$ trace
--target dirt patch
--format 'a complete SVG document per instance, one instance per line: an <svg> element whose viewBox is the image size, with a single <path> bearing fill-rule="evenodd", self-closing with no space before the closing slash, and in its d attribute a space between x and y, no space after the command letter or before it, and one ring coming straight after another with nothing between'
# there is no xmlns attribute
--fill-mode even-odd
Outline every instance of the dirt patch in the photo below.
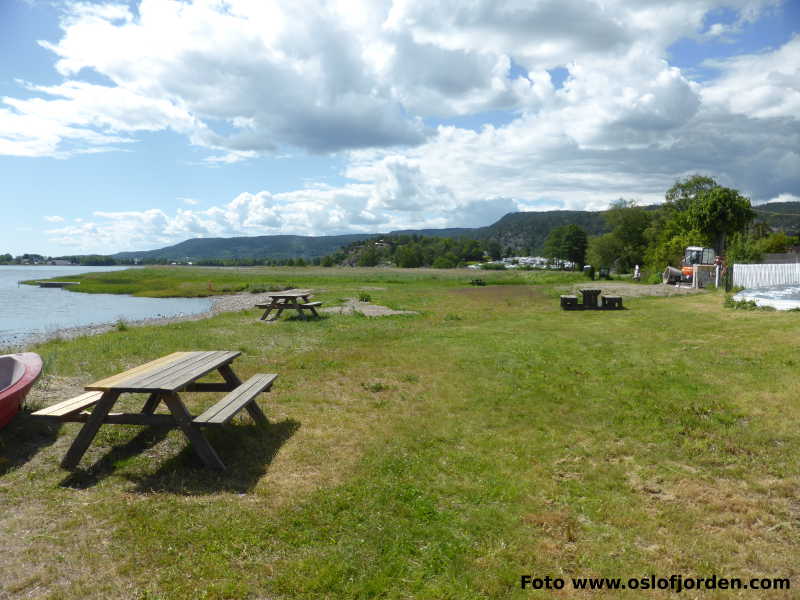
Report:
<svg viewBox="0 0 800 600"><path fill-rule="evenodd" d="M360 301L353 298L347 298L344 304L340 306L324 308L320 310L325 313L336 314L351 314L357 312L369 317L409 314L418 314L413 311L394 310L384 306L376 305Z"/></svg>
<svg viewBox="0 0 800 600"><path fill-rule="evenodd" d="M586 283L576 284L559 288L560 289L572 293L576 293L582 289L600 289L602 295L616 295L624 297L631 297L654 296L664 297L669 296L680 296L705 292L707 290L684 287L678 287L671 285L655 284L651 285L619 282L603 282L597 281L593 282L587 281Z"/></svg>
<svg viewBox="0 0 800 600"><path fill-rule="evenodd" d="M25 399L25 406L32 409L36 409L54 404L56 401L74 396L84 392L85 378L79 377L66 377L48 374L44 370L36 385L33 386Z"/></svg>

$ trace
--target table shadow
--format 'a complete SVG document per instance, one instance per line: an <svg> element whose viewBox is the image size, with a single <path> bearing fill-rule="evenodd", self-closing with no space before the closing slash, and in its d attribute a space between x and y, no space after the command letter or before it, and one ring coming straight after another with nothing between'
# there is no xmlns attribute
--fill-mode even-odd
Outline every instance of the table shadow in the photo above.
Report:
<svg viewBox="0 0 800 600"><path fill-rule="evenodd" d="M30 410L23 408L0 432L0 477L32 459L38 452L56 441L61 424L55 421L50 421L30 416Z"/></svg>
<svg viewBox="0 0 800 600"><path fill-rule="evenodd" d="M288 321L292 321L312 323L317 322L317 323L322 322L329 319L331 316L325 313L321 313L317 316L310 315L310 314L305 317L301 317L300 315L296 314L289 314L285 313L277 320Z"/></svg>
<svg viewBox="0 0 800 600"><path fill-rule="evenodd" d="M264 425L229 425L216 428L205 428L204 433L227 467L225 471L216 471L205 466L188 444L181 452L162 463L156 472L142 476L132 474L124 475L136 485L134 492L145 493L159 492L186 495L200 495L217 493L223 491L245 493L253 489L266 472L283 445L293 436L300 426L298 421L289 419Z"/></svg>
<svg viewBox="0 0 800 600"><path fill-rule="evenodd" d="M154 446L166 438L170 431L169 427L148 427L142 429L132 438L123 444L115 446L99 460L87 468L77 467L63 480L58 484L62 487L67 487L75 489L85 489L93 486L112 473L117 467L119 462L137 455Z"/></svg>

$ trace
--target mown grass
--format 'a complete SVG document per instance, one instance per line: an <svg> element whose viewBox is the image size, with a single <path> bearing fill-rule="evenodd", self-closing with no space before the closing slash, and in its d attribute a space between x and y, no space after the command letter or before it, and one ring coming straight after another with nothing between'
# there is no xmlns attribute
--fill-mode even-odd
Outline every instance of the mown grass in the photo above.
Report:
<svg viewBox="0 0 800 600"><path fill-rule="evenodd" d="M718 294L676 298L625 298L628 310L616 312L561 312L552 287L527 285L472 287L454 277L420 271L403 280L393 273L334 270L320 296L327 301L366 287L375 303L415 310L420 314L378 318L335 315L315 321L256 322L258 311L223 314L208 320L126 330L39 346L52 381L75 386L178 349L241 349L245 354L234 364L242 377L259 371L280 373L274 390L260 401L272 424L263 432L243 418L227 430L209 434L230 470L222 475L203 470L179 433L105 426L74 474L57 467L78 426L44 427L23 415L0 433L0 551L11 558L0 579L9 596L67 598L550 598L552 593L519 590L519 575L638 577L678 573L697 576L790 577L796 588L800 555L800 412L796 372L800 319L795 313L729 311ZM565 589L561 597L642 597L641 592L581 593ZM195 394L189 401L195 411L213 402L214 395ZM754 592L703 592L702 598L749 597ZM319 288L321 280L310 277L291 284ZM282 268L264 271L265 281L279 278ZM792 598L791 591L763 593L764 597ZM39 403L56 401L38 391Z"/></svg>

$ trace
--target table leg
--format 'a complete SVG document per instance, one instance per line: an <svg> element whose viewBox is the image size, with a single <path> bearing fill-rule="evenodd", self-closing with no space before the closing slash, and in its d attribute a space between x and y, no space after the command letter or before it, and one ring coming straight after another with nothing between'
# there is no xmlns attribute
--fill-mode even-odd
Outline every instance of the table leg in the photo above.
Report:
<svg viewBox="0 0 800 600"><path fill-rule="evenodd" d="M141 412L145 414L154 414L157 407L161 400L159 392L154 392L150 394L148 399L142 408Z"/></svg>
<svg viewBox="0 0 800 600"><path fill-rule="evenodd" d="M265 311L260 318L260 320L266 320L268 316L271 312L274 307L274 303L271 303L266 309Z"/></svg>
<svg viewBox="0 0 800 600"><path fill-rule="evenodd" d="M208 467L220 470L225 470L225 466L221 459L197 426L192 421L192 417L179 397L177 393L172 392L164 394L163 398L174 418L178 426L184 433L188 439L192 448L204 463Z"/></svg>
<svg viewBox="0 0 800 600"><path fill-rule="evenodd" d="M264 425L268 425L269 421L266 416L254 400L245 407L250 415L257 424ZM219 366L218 370L227 383L231 384L231 389L233 389L242 383L229 364Z"/></svg>
<svg viewBox="0 0 800 600"><path fill-rule="evenodd" d="M308 308L314 316L314 317L319 318L319 315L316 310L315 307L311 306L312 307L308 307ZM310 295L308 296L303 297L303 303L306 304L308 303L311 297Z"/></svg>
<svg viewBox="0 0 800 600"><path fill-rule="evenodd" d="M226 382L230 385L232 390L239 386L242 382L234 372L229 364L224 364L219 367L218 370L221 375Z"/></svg>
<svg viewBox="0 0 800 600"><path fill-rule="evenodd" d="M97 403L87 421L74 440L61 463L61 466L66 469L71 469L77 466L88 447L97 433L104 420L110 411L120 394L118 391L106 391Z"/></svg>

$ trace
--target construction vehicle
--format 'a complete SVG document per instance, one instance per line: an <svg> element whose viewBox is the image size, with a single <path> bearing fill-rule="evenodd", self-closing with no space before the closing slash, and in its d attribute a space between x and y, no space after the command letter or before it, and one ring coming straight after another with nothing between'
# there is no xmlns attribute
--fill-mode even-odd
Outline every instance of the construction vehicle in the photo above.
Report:
<svg viewBox="0 0 800 600"><path fill-rule="evenodd" d="M709 268L702 270L707 271L717 263L715 250L711 248L696 246L686 247L680 269L668 265L662 275L662 279L663 283L686 283L693 284L693 278L698 266L704 266Z"/></svg>

